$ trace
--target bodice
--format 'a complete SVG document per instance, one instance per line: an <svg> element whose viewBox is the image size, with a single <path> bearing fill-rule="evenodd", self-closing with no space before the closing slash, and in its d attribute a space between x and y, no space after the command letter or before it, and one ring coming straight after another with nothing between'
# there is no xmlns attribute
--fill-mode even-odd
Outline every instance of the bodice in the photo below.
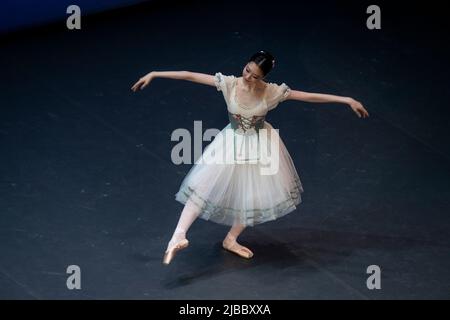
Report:
<svg viewBox="0 0 450 320"><path fill-rule="evenodd" d="M241 131L245 134L252 131L257 131L264 127L265 115L267 112L263 115L258 115L265 111L264 107L266 103L264 96L261 100L255 107L249 108L242 105L237 101L236 94L236 87L237 79L235 79L232 89L230 101L233 107L228 109L228 115L230 122L232 128L241 132Z"/></svg>
<svg viewBox="0 0 450 320"><path fill-rule="evenodd" d="M262 128L264 127L265 117L266 116L259 116L255 115L248 117L243 116L242 114L236 113L232 113L228 111L228 114L230 122L232 128L236 130L243 131L243 133L247 133L247 132L252 130L253 129L257 132Z"/></svg>

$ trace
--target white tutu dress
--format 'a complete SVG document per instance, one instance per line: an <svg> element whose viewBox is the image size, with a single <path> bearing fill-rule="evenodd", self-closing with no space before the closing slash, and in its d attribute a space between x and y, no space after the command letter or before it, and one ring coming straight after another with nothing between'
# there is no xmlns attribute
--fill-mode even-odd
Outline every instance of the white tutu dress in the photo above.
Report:
<svg viewBox="0 0 450 320"><path fill-rule="evenodd" d="M252 107L240 104L236 94L236 86L239 79L233 75L227 76L217 71L215 75L215 83L218 91L222 91L227 107L230 123L217 134L213 140L204 150L202 156L197 159L182 182L179 190L175 195L175 199L185 205L189 199L200 211L199 217L224 225L242 224L246 226L251 226L276 219L295 210L297 205L301 203L302 184L292 160L285 146L278 133L278 129L274 129L271 124L265 121L266 114L286 98L290 89L285 83L278 85L274 83L268 83L263 97Z"/></svg>

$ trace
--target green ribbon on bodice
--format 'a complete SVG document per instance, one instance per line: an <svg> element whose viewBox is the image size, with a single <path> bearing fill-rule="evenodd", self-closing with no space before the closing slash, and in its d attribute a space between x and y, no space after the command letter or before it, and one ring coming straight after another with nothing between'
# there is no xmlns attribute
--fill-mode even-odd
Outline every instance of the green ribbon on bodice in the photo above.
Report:
<svg viewBox="0 0 450 320"><path fill-rule="evenodd" d="M234 114L230 112L228 112L229 119L231 124L231 127L236 130L237 129L241 129L245 132L251 129L255 129L257 131L265 126L264 125L265 116L257 116L245 117L239 114Z"/></svg>

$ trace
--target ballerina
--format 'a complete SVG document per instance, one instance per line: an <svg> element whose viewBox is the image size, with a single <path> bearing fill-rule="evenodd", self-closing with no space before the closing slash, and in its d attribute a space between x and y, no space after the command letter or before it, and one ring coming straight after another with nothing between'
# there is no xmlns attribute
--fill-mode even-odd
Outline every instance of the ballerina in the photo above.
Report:
<svg viewBox="0 0 450 320"><path fill-rule="evenodd" d="M178 191L175 195L175 199L184 205L176 227L164 253L163 263L167 265L172 261L176 253L190 245L185 235L197 217L231 227L222 243L222 248L249 260L254 254L250 249L238 243L237 239L246 227L277 219L295 210L302 200L301 195L304 189L289 152L277 132L265 118L266 114L278 106L282 101L291 100L318 103L341 103L347 105L362 119L370 115L360 102L350 97L327 94L306 92L292 89L285 83L280 84L264 81L268 73L273 69L275 62L273 55L266 51L259 51L251 56L243 68L242 76L224 75L219 71L213 75L186 71L153 71L140 78L131 88L134 92L144 89L155 78L167 78L185 80L211 86L222 92L226 103L230 122L205 149L201 158L197 160L183 180ZM268 131L271 138L278 141L278 147L270 152L276 152L278 163L276 172L268 175L261 174L261 162L254 160L260 158L260 150L269 146L263 144L260 133L262 128ZM222 156L230 151L233 155L231 163L222 164L201 162L205 157ZM247 152L241 153L243 142L251 146L253 158ZM226 130L233 131L234 139L226 139Z"/></svg>

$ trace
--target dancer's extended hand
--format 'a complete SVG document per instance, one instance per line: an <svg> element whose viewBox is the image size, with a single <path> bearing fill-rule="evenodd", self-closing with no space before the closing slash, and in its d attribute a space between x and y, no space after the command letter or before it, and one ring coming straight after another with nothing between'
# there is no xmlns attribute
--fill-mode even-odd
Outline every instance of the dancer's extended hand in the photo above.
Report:
<svg viewBox="0 0 450 320"><path fill-rule="evenodd" d="M367 111L360 102L352 98L350 98L349 105L352 109L358 116L359 118L363 117L364 118L369 117L369 113Z"/></svg>
<svg viewBox="0 0 450 320"><path fill-rule="evenodd" d="M131 90L135 92L139 89L141 90L145 88L153 79L154 77L152 72L151 72L146 75L138 80L131 88Z"/></svg>

